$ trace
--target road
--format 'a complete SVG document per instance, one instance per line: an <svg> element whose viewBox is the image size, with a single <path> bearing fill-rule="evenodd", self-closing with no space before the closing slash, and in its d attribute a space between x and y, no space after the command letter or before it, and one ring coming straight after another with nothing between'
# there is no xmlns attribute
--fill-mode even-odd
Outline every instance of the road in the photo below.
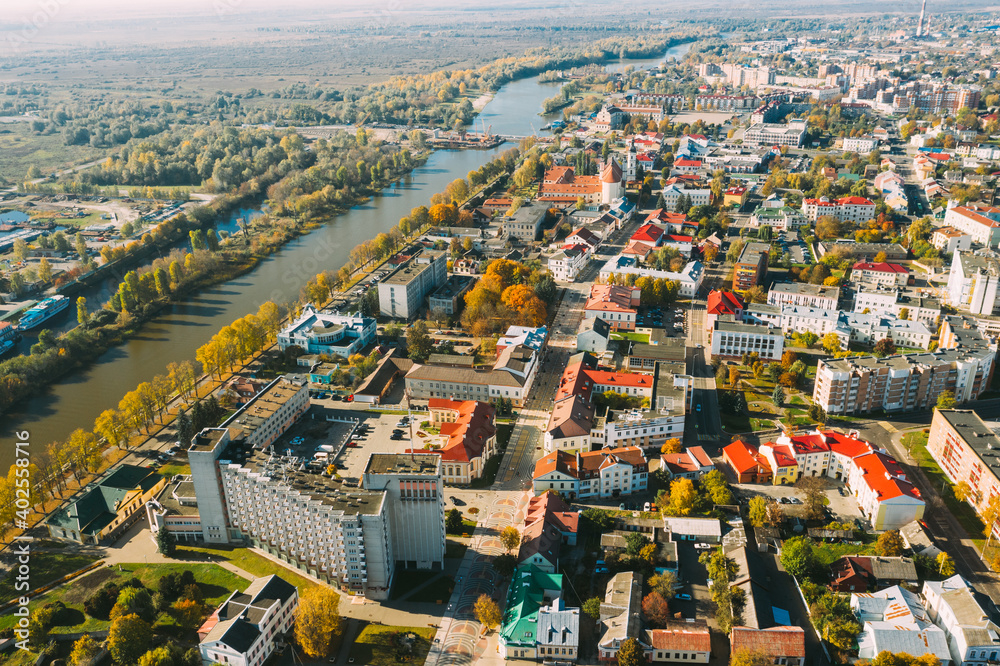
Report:
<svg viewBox="0 0 1000 666"><path fill-rule="evenodd" d="M725 279L725 270L708 268L698 296L689 303L687 317L687 328L688 340L687 363L689 372L694 379L692 407L686 420L685 435L685 446L699 445L704 447L710 456L718 455L718 449L729 443L725 438L721 425L714 373L710 361L710 345L707 327L707 293L721 287Z"/></svg>

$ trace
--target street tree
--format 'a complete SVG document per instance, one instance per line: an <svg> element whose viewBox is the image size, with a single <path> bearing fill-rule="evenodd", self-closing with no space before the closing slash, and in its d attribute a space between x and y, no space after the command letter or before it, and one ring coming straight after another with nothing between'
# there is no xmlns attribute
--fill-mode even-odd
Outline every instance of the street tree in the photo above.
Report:
<svg viewBox="0 0 1000 666"><path fill-rule="evenodd" d="M521 543L521 535L517 528L512 526L507 526L500 532L500 541L506 552L510 553L519 547Z"/></svg>
<svg viewBox="0 0 1000 666"><path fill-rule="evenodd" d="M501 610L493 598L486 594L481 594L476 601L474 605L474 612L477 619L489 632L501 624L502 616Z"/></svg>
<svg viewBox="0 0 1000 666"><path fill-rule="evenodd" d="M305 591L300 598L294 626L294 635L299 646L306 655L314 660L327 658L334 638L339 634L341 627L341 618L339 612L339 595L331 588L316 586Z"/></svg>
<svg viewBox="0 0 1000 666"><path fill-rule="evenodd" d="M808 573L813 568L815 561L812 542L808 537L798 536L787 540L783 544L780 558L783 568L794 576L800 578Z"/></svg>

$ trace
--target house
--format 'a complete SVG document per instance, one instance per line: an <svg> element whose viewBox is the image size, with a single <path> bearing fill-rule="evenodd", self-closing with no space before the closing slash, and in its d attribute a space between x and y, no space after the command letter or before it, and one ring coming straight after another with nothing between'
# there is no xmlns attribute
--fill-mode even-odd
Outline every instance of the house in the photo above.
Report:
<svg viewBox="0 0 1000 666"><path fill-rule="evenodd" d="M244 592L234 591L212 614L199 629L199 650L203 663L231 664L237 666L258 666L266 661L274 651L277 641L292 629L299 600L297 588L276 575L272 575L255 579Z"/></svg>
<svg viewBox="0 0 1000 666"><path fill-rule="evenodd" d="M862 223L874 218L876 206L874 202L864 197L854 196L848 196L832 201L825 196L818 199L804 199L802 207L802 213L810 222L816 222L819 217L830 216L844 222Z"/></svg>
<svg viewBox="0 0 1000 666"><path fill-rule="evenodd" d="M538 371L540 354L528 345L516 344L500 351L492 368L484 369L434 363L432 358L423 364L414 363L406 373L404 381L409 396L416 399L445 398L460 400L492 401L502 398L510 400L513 405L520 406L529 390Z"/></svg>
<svg viewBox="0 0 1000 666"><path fill-rule="evenodd" d="M536 464L533 476L533 491L537 495L549 490L553 490L571 499L593 497L615 497L644 491L647 487L649 467L647 458L638 446L616 448L575 454L562 451L554 451L540 459Z"/></svg>
<svg viewBox="0 0 1000 666"><path fill-rule="evenodd" d="M581 323L577 336L576 350L579 352L590 352L598 355L607 351L611 330L611 328L607 321L598 317L585 319Z"/></svg>
<svg viewBox="0 0 1000 666"><path fill-rule="evenodd" d="M640 614L643 595L643 575L637 572L625 571L614 575L608 583L604 600L600 608L600 621L598 645L598 657L601 662L608 662L616 660L619 647L623 641L630 638L638 641L643 652L648 654L651 646L644 642L646 637L642 631Z"/></svg>
<svg viewBox="0 0 1000 666"><path fill-rule="evenodd" d="M706 473L715 469L714 464L701 446L692 446L679 453L661 455L661 467L667 471L670 479L681 478L698 479Z"/></svg>
<svg viewBox="0 0 1000 666"><path fill-rule="evenodd" d="M750 191L748 187L737 185L733 185L725 190L723 193L723 206L741 206L745 203Z"/></svg>
<svg viewBox="0 0 1000 666"><path fill-rule="evenodd" d="M545 493L540 496L532 497L529 501L521 543L517 557L519 564L531 564L548 573L556 573L559 569L559 560L563 545L575 545L579 520L579 512L571 511L569 506L554 493Z"/></svg>
<svg viewBox="0 0 1000 666"><path fill-rule="evenodd" d="M562 575L544 572L533 564L518 566L512 577L499 630L498 651L503 659L554 659L555 650L559 649L559 660L576 661L579 647L579 609L567 609L562 602Z"/></svg>
<svg viewBox="0 0 1000 666"><path fill-rule="evenodd" d="M636 325L637 311L640 301L640 292L638 288L604 284L593 284L590 290L590 295L584 307L584 319L599 318L605 320L610 326L612 330L634 330Z"/></svg>
<svg viewBox="0 0 1000 666"><path fill-rule="evenodd" d="M577 276L586 265L590 257L590 251L589 246L582 244L566 244L549 258L547 262L548 268L555 280L565 282L574 282Z"/></svg>
<svg viewBox="0 0 1000 666"><path fill-rule="evenodd" d="M898 462L893 458L879 451L856 457L850 467L847 481L862 511L869 520L875 530L886 530L897 529L914 520L923 517L925 504L918 489L907 478Z"/></svg>
<svg viewBox="0 0 1000 666"><path fill-rule="evenodd" d="M943 226L935 229L931 236L931 244L942 252L948 254L953 254L956 250L967 251L971 250L972 240L972 236L951 226Z"/></svg>
<svg viewBox="0 0 1000 666"><path fill-rule="evenodd" d="M624 275L635 275L636 279L644 277L677 281L681 285L678 294L682 297L694 297L698 295L704 276L704 266L700 261L694 260L688 262L680 271L657 270L650 267L641 265L635 256L620 254L608 260L599 272L600 280L609 281L614 276L620 280Z"/></svg>
<svg viewBox="0 0 1000 666"><path fill-rule="evenodd" d="M897 585L877 592L851 593L850 607L864 627L858 638L859 658L870 659L885 651L924 655L933 653L944 665L952 662L946 633L933 623L917 595L906 590Z"/></svg>
<svg viewBox="0 0 1000 666"><path fill-rule="evenodd" d="M876 287L905 287L909 279L909 270L904 266L886 262L857 262L852 266L851 280L861 286Z"/></svg>
<svg viewBox="0 0 1000 666"><path fill-rule="evenodd" d="M865 592L894 585L907 584L917 584L918 580L915 564L911 558L897 557L844 556L831 564L831 581L828 586L832 590L838 592Z"/></svg>
<svg viewBox="0 0 1000 666"><path fill-rule="evenodd" d="M753 483L760 484L767 483L772 479L773 473L769 463L759 452L758 448L754 445L738 440L723 448L723 461L735 474L737 483Z"/></svg>
<svg viewBox="0 0 1000 666"><path fill-rule="evenodd" d="M932 559L936 558L942 552L937 546L933 536L929 533L920 520L915 520L899 529L900 534L907 548L915 554L921 554Z"/></svg>
<svg viewBox="0 0 1000 666"><path fill-rule="evenodd" d="M479 401L459 401L441 398L432 398L427 401L432 425L440 429L441 448L429 451L423 450L413 452L434 453L442 456L441 475L444 482L449 484L466 485L482 477L487 463L497 453L495 415L495 409L490 403Z"/></svg>
<svg viewBox="0 0 1000 666"><path fill-rule="evenodd" d="M674 537L678 537L682 540L694 541L706 543L722 543L722 522L716 518L682 517L663 516L663 524Z"/></svg>
<svg viewBox="0 0 1000 666"><path fill-rule="evenodd" d="M655 663L695 663L708 664L711 653L711 638L707 623L701 621L686 623L672 622L662 629L646 629L644 643L649 646L646 660Z"/></svg>
<svg viewBox="0 0 1000 666"><path fill-rule="evenodd" d="M114 541L145 515L142 510L146 503L155 498L166 485L167 481L165 477L146 467L125 464L111 469L95 482L90 484L65 506L53 513L45 522L51 538L68 540L83 544L106 545Z"/></svg>
<svg viewBox="0 0 1000 666"><path fill-rule="evenodd" d="M709 293L707 300L706 323L706 328L710 331L714 329L715 322L719 316L726 315L732 316L738 320L742 320L745 306L744 300L738 293L714 290Z"/></svg>
<svg viewBox="0 0 1000 666"><path fill-rule="evenodd" d="M620 129L627 120L627 115L615 105L605 104L595 117L593 126L596 131L605 132Z"/></svg>
<svg viewBox="0 0 1000 666"><path fill-rule="evenodd" d="M943 581L924 581L923 595L931 620L947 634L950 653L954 663L972 666L986 666L991 663L995 663L1000 652L1000 627L991 620L989 611L994 605L987 596L977 594L968 582L957 574Z"/></svg>
<svg viewBox="0 0 1000 666"><path fill-rule="evenodd" d="M761 652L775 663L787 666L805 666L805 644L804 631L801 627L793 626L777 626L766 629L756 629L745 627L733 627L730 634L730 642L732 653L746 649L751 652Z"/></svg>
<svg viewBox="0 0 1000 666"><path fill-rule="evenodd" d="M545 172L538 190L537 200L542 203L555 203L574 206L581 196L589 204L610 204L624 196L624 184L621 168L614 158L610 158L601 171L599 176L578 176L572 166L555 167Z"/></svg>

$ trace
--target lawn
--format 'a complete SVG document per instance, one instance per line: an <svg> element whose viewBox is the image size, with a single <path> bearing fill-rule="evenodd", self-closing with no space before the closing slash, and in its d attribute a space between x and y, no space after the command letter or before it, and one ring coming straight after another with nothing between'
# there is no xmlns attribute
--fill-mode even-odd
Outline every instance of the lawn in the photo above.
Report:
<svg viewBox="0 0 1000 666"><path fill-rule="evenodd" d="M235 589L244 590L250 582L215 564L125 564L118 567L103 567L38 597L29 604L30 610L59 600L69 608L60 624L52 628L52 633L73 633L97 631L107 629L110 623L85 615L82 603L106 582L115 581L122 582L133 577L137 578L147 587L155 591L155 587L161 576L190 569L205 597L207 607L216 607ZM18 619L12 613L0 617L0 631L14 625ZM165 616L160 622L173 623Z"/></svg>
<svg viewBox="0 0 1000 666"><path fill-rule="evenodd" d="M171 477L179 475L191 475L190 464L176 464L172 463L163 466L158 469L157 472L166 477Z"/></svg>
<svg viewBox="0 0 1000 666"><path fill-rule="evenodd" d="M904 448L909 443L909 452L917 462L932 485L940 490L939 492L946 505L971 538L978 538L983 534L984 524L971 505L966 502L958 500L954 495L951 482L938 464L929 453L926 447L928 434L920 431L906 434L903 439Z"/></svg>
<svg viewBox="0 0 1000 666"><path fill-rule="evenodd" d="M813 551L817 564L825 570L834 562L842 557L850 555L867 554L874 554L872 547L864 544L840 543L814 543L813 547Z"/></svg>
<svg viewBox="0 0 1000 666"><path fill-rule="evenodd" d="M618 340L629 340L640 343L647 344L649 343L649 334L645 334L634 332L619 332L611 334L611 339Z"/></svg>
<svg viewBox="0 0 1000 666"><path fill-rule="evenodd" d="M728 411L724 411L720 410L720 418L723 429L730 433L742 433L751 431L751 422L746 414L734 414Z"/></svg>
<svg viewBox="0 0 1000 666"><path fill-rule="evenodd" d="M42 587L66 575L83 568L93 563L95 558L91 555L37 552L30 554L30 562L29 585L32 590ZM14 589L16 573L12 569L0 582L0 598L7 600L15 598L18 594Z"/></svg>
<svg viewBox="0 0 1000 666"><path fill-rule="evenodd" d="M213 548L182 546L177 546L178 558L202 559L227 561L255 576L260 577L276 574L299 588L300 596L307 590L320 584L297 573L287 566L281 565L246 548Z"/></svg>
<svg viewBox="0 0 1000 666"><path fill-rule="evenodd" d="M393 666L404 661L416 664L423 663L430 648L436 629L428 627L402 627L370 624L364 628L351 648L350 657L353 663L369 666ZM416 636L412 649L406 649L399 639L408 633Z"/></svg>

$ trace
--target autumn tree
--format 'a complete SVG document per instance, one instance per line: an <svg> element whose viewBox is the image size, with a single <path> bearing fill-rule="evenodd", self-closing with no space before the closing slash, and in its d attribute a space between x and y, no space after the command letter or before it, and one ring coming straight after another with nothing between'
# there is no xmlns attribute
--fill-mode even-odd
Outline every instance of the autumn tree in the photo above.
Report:
<svg viewBox="0 0 1000 666"><path fill-rule="evenodd" d="M192 599L179 599L171 605L170 614L180 627L189 630L194 629L198 624L204 612L202 604Z"/></svg>
<svg viewBox="0 0 1000 666"><path fill-rule="evenodd" d="M752 526L757 527L761 527L765 525L767 521L767 508L768 502L766 498L762 496L754 496L749 501L748 516Z"/></svg>
<svg viewBox="0 0 1000 666"><path fill-rule="evenodd" d="M730 666L772 666L775 660L760 650L754 650L743 648L733 652L730 659Z"/></svg>
<svg viewBox="0 0 1000 666"><path fill-rule="evenodd" d="M521 535L517 528L512 526L507 526L500 532L500 540L506 552L510 553L519 547L521 543Z"/></svg>
<svg viewBox="0 0 1000 666"><path fill-rule="evenodd" d="M600 618L600 611L603 600L599 597L592 597L584 602L581 607L582 613L596 621Z"/></svg>
<svg viewBox="0 0 1000 666"><path fill-rule="evenodd" d="M663 598L669 601L675 594L675 585L677 581L676 575L670 571L665 569L660 573L656 573L648 579L648 583L652 591L655 592Z"/></svg>
<svg viewBox="0 0 1000 666"><path fill-rule="evenodd" d="M47 258L43 257L39 262L38 271L38 277L42 282L49 283L52 279L52 269L51 264Z"/></svg>
<svg viewBox="0 0 1000 666"><path fill-rule="evenodd" d="M647 622L657 628L665 627L670 618L668 603L661 595L656 592L651 592L644 597L641 604L642 612Z"/></svg>
<svg viewBox="0 0 1000 666"><path fill-rule="evenodd" d="M294 627L295 639L305 654L314 660L328 658L332 641L341 631L341 619L339 613L339 595L331 588L315 586L306 590L300 597Z"/></svg>
<svg viewBox="0 0 1000 666"><path fill-rule="evenodd" d="M678 438L674 437L667 440L661 447L661 454L663 455L676 454L681 452L682 448L682 441Z"/></svg>
<svg viewBox="0 0 1000 666"><path fill-rule="evenodd" d="M873 354L877 357L882 358L895 354L897 350L896 344L894 342L891 337L886 337L879 340L876 344L873 350Z"/></svg>
<svg viewBox="0 0 1000 666"><path fill-rule="evenodd" d="M936 406L937 409L950 409L954 408L956 401L954 392L950 390L945 390L940 393L937 399Z"/></svg>
<svg viewBox="0 0 1000 666"><path fill-rule="evenodd" d="M824 335L822 339L822 348L829 354L833 354L841 350L841 342L840 337L837 333L831 332Z"/></svg>
<svg viewBox="0 0 1000 666"><path fill-rule="evenodd" d="M879 555L886 557L896 557L901 556L905 548L905 544L898 530L889 530L881 534L878 538L876 544L876 550Z"/></svg>
<svg viewBox="0 0 1000 666"><path fill-rule="evenodd" d="M637 639L630 637L622 641L617 652L617 662L618 666L642 666L645 662L645 658L643 650Z"/></svg>
<svg viewBox="0 0 1000 666"><path fill-rule="evenodd" d="M698 497L698 494L691 479L682 478L671 481L670 490L670 501L667 512L671 515L676 516L686 516L691 514Z"/></svg>
<svg viewBox="0 0 1000 666"><path fill-rule="evenodd" d="M935 559L941 576L950 577L955 574L955 567L954 560L945 552L940 552Z"/></svg>
<svg viewBox="0 0 1000 666"><path fill-rule="evenodd" d="M476 601L474 605L474 613L478 621L489 631L499 626L502 620L502 613L497 603L487 594L481 594Z"/></svg>
<svg viewBox="0 0 1000 666"><path fill-rule="evenodd" d="M115 617L111 623L107 640L107 649L116 663L124 665L135 663L149 649L152 637L152 629L149 624L134 614Z"/></svg>
<svg viewBox="0 0 1000 666"><path fill-rule="evenodd" d="M88 666L97 656L101 651L101 645L94 638L89 635L84 635L75 642L69 659L71 666Z"/></svg>
<svg viewBox="0 0 1000 666"><path fill-rule="evenodd" d="M803 504L804 512L803 510L804 517L808 520L819 520L823 515L824 507L826 503L826 498L823 492L824 483L821 479L811 476L804 476L794 485L804 491L805 497Z"/></svg>

